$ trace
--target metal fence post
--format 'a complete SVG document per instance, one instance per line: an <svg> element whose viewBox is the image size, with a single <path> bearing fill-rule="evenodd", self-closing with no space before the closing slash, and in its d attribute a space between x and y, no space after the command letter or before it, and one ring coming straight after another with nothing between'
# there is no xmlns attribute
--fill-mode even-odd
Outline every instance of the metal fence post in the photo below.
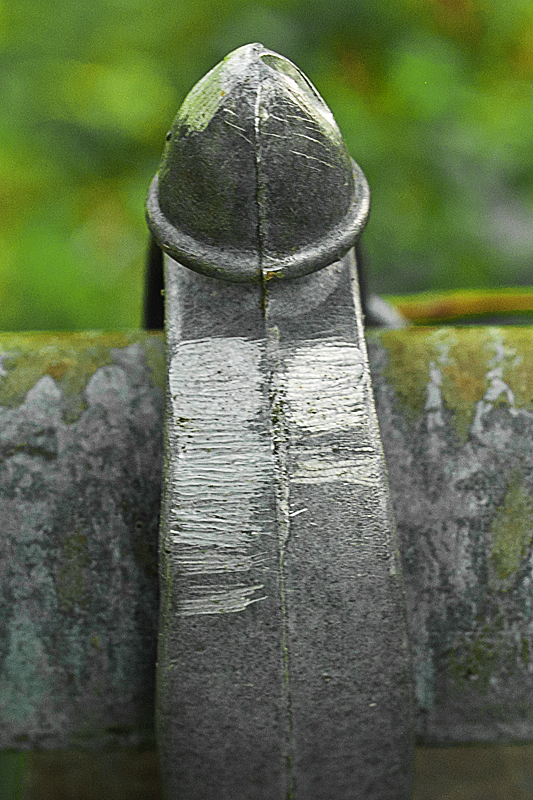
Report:
<svg viewBox="0 0 533 800"><path fill-rule="evenodd" d="M349 800L405 800L410 796L413 740L411 671L402 580L383 456L371 390L353 246L368 217L369 191L362 170L350 159L332 114L307 78L289 61L256 43L235 50L193 88L178 113L146 205L150 231L164 251L168 377L165 430L165 470L160 539L161 608L157 674L157 734L166 800Z"/></svg>

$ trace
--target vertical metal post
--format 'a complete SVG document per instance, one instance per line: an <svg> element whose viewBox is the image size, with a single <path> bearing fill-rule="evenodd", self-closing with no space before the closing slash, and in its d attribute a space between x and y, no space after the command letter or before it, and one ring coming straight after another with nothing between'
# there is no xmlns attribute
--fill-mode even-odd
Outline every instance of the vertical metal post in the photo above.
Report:
<svg viewBox="0 0 533 800"><path fill-rule="evenodd" d="M351 161L329 109L302 73L287 60L256 44L237 49L194 87L175 120L159 173L152 185L147 205L149 226L164 251L168 375L164 487L160 541L161 610L158 653L157 730L166 800L349 800L406 800L410 795L412 746L411 673L402 582L384 462L371 391L353 246L367 218L370 194L361 170Z"/></svg>

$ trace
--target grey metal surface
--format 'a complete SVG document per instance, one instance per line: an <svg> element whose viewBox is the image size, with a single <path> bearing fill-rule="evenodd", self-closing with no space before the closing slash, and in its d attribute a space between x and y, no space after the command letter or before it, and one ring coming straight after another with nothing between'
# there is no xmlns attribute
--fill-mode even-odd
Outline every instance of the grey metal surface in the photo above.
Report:
<svg viewBox="0 0 533 800"><path fill-rule="evenodd" d="M0 702L0 748L102 747L114 742L134 743L153 737L152 724L157 616L157 516L162 456L162 388L165 378L162 335L142 334L1 335L0 394L1 446L0 479ZM402 557L416 684L416 727L419 741L441 744L465 741L496 742L533 740L531 709L533 662L532 605L533 402L533 329L529 328L409 329L396 332L367 332L372 379ZM56 402L44 404L43 397L55 396Z"/></svg>
<svg viewBox="0 0 533 800"><path fill-rule="evenodd" d="M356 791L366 798L407 798L410 794L412 749L411 674L400 569L377 426L372 401L352 251L342 261L297 281L273 282L264 302L260 285L229 283L196 274L168 258L166 265L167 336L169 384L166 417L165 479L160 546L161 606L158 657L158 743L164 784L168 798L286 798L349 798Z"/></svg>
<svg viewBox="0 0 533 800"><path fill-rule="evenodd" d="M352 248L368 217L370 192L363 172L349 155L331 111L303 73L287 59L256 43L241 47L231 53L194 86L181 107L169 132L159 171L151 185L147 203L147 222L156 241L173 259L204 274L236 281L256 281L261 278L301 276L330 264Z"/></svg>
<svg viewBox="0 0 533 800"><path fill-rule="evenodd" d="M160 542L161 614L158 640L157 737L165 796L170 800L204 798L321 800L359 796L404 800L410 795L414 744L412 678L402 579L382 448L373 403L353 247L367 220L371 195L364 174L350 157L332 114L310 82L291 62L257 43L233 51L192 89L178 112L147 200L147 219L154 239L165 252L165 295L168 383L165 422L165 460Z"/></svg>
<svg viewBox="0 0 533 800"><path fill-rule="evenodd" d="M281 642L282 611L279 587L279 563L274 466L271 453L268 396L265 392L263 331L260 284L233 284L200 276L174 263L166 278L165 298L173 313L167 324L168 389L165 434L165 483L162 501L160 547L161 605L158 652L157 735L163 781L168 797L268 798L285 796L288 788L285 759L287 720Z"/></svg>
<svg viewBox="0 0 533 800"><path fill-rule="evenodd" d="M399 556L382 449L372 395L353 250L341 261L291 287L276 282L267 294L266 323L270 336L271 398L282 510L278 523L283 533L286 610L286 640L289 680L294 798L408 798L411 790L414 735L412 699L412 667L407 637L405 604Z"/></svg>

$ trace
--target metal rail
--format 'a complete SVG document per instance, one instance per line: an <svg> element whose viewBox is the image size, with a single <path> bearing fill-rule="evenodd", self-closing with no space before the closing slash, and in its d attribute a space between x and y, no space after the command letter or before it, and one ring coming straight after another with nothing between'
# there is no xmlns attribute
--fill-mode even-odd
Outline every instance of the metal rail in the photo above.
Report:
<svg viewBox="0 0 533 800"><path fill-rule="evenodd" d="M406 799L411 792L413 748L412 677L401 572L382 450L370 385L353 246L367 219L369 190L361 169L351 160L329 109L309 82L289 61L259 45L250 45L233 52L192 90L175 119L147 204L150 230L164 251L168 385L165 424L165 466L160 543L161 608L158 647L157 736L164 794L171 800L203 800L207 797L249 800L351 798L355 789L367 799Z"/></svg>
<svg viewBox="0 0 533 800"><path fill-rule="evenodd" d="M161 478L165 364L163 335L139 333L0 335L3 374L0 378L0 503L2 592L0 598L0 749L103 747L116 743L152 742L157 624L157 532ZM415 717L418 742L435 743L533 741L533 615L531 592L533 577L533 381L533 328L489 328L477 327L370 331L366 335L374 393L402 559L416 691Z"/></svg>

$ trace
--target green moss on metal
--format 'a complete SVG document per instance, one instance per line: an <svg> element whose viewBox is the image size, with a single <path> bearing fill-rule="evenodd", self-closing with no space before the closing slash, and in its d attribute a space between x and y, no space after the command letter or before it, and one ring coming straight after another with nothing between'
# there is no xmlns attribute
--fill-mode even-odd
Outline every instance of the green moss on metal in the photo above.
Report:
<svg viewBox="0 0 533 800"><path fill-rule="evenodd" d="M456 432L458 446L467 441L478 402L482 400L490 384L490 375L495 370L501 370L501 378L515 394L515 408L533 407L533 354L527 329L514 328L468 327L463 328L444 327L440 328L411 328L380 333L379 340L388 353L388 363L385 374L395 391L398 402L410 422L419 422L424 414L432 370L437 370L440 375L439 387L443 411L452 411L452 422ZM494 407L510 404L507 395L503 393L492 403Z"/></svg>
<svg viewBox="0 0 533 800"><path fill-rule="evenodd" d="M450 673L458 688L471 690L480 695L486 695L491 687L492 679L497 681L508 680L519 671L529 669L530 658L530 647L526 637L516 638L509 621L494 602L490 600L489 594L489 600L483 613L478 616L475 629L459 635L449 651Z"/></svg>
<svg viewBox="0 0 533 800"><path fill-rule="evenodd" d="M226 58L206 74L190 91L183 102L176 119L177 124L185 122L189 130L200 131L205 129L215 114L225 94L223 87L223 78L228 73L227 61L233 54L229 54Z"/></svg>
<svg viewBox="0 0 533 800"><path fill-rule="evenodd" d="M475 403L482 398L485 388L486 369L484 359L479 357L483 346L483 329L461 329L446 327L442 328L410 328L381 334L380 339L389 355L386 375L394 388L399 403L410 420L415 423L423 416L433 373L439 375L439 387L443 409L452 411L454 423L460 444L466 440L475 410Z"/></svg>
<svg viewBox="0 0 533 800"><path fill-rule="evenodd" d="M507 352L504 367L503 378L509 385L515 396L515 404L517 408L529 408L533 406L533 350L531 346L531 329L514 326L502 330L504 337Z"/></svg>
<svg viewBox="0 0 533 800"><path fill-rule="evenodd" d="M56 589L61 611L66 612L72 610L75 606L88 607L90 600L90 585L88 571L90 564L87 537L78 531L66 536L63 541L56 581Z"/></svg>
<svg viewBox="0 0 533 800"><path fill-rule="evenodd" d="M0 374L0 406L17 407L23 402L27 393L39 379L46 375L52 377L62 391L66 401L65 422L75 422L86 406L83 393L88 380L100 367L114 363L113 349L121 349L140 341L145 350L147 364L151 370L154 385L164 388L165 379L164 349L161 334L139 332L121 332L103 333L99 332L61 333L1 334L0 339L0 358L2 370Z"/></svg>
<svg viewBox="0 0 533 800"><path fill-rule="evenodd" d="M518 672L524 671L528 672L530 667L530 643L525 636L518 638L514 635L512 623L501 609L501 605L494 601L495 595L489 593L484 611L478 615L474 629L461 634L457 637L449 651L450 674L458 687L463 690L468 689L480 695L486 695L494 679L498 682L509 680Z"/></svg>
<svg viewBox="0 0 533 800"><path fill-rule="evenodd" d="M495 618L479 619L479 629L460 635L450 651L449 661L451 674L460 688L468 687L483 695L487 693L490 685L490 678L500 671L503 641L502 637L503 623L501 616Z"/></svg>
<svg viewBox="0 0 533 800"><path fill-rule="evenodd" d="M530 546L533 535L533 511L529 492L524 488L520 473L515 472L502 502L497 508L490 529L492 540L491 560L495 578L499 581L508 581L519 569ZM509 588L509 584L499 587L504 590Z"/></svg>
<svg viewBox="0 0 533 800"><path fill-rule="evenodd" d="M89 377L102 365L112 363L109 347L123 347L128 344L125 335L120 333L108 335L96 334L36 334L26 335L3 335L0 340L0 347L3 354L2 364L5 373L0 382L0 406L15 407L22 403L28 390L44 375L49 375L58 383L66 397L78 396L85 386Z"/></svg>
<svg viewBox="0 0 533 800"><path fill-rule="evenodd" d="M423 412L426 400L426 390L432 349L429 344L436 329L430 328L411 328L380 333L379 340L388 353L388 362L385 373L388 380L394 388L398 402L410 420L415 422Z"/></svg>
<svg viewBox="0 0 533 800"><path fill-rule="evenodd" d="M453 328L453 335L450 339L446 362L441 364L442 374L442 396L444 407L453 411L453 423L459 444L463 444L467 441L470 427L474 417L477 402L482 399L487 387L487 359L492 353L486 354L487 336L485 328L469 328L461 329Z"/></svg>

